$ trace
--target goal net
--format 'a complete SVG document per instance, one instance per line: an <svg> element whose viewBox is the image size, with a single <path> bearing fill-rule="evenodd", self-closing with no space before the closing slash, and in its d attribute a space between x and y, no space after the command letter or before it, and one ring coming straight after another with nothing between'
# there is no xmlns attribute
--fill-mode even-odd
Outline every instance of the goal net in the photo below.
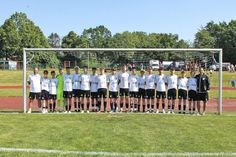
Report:
<svg viewBox="0 0 236 157"><path fill-rule="evenodd" d="M72 75L74 72L74 67L77 66L81 68L86 65L91 73L91 67L104 67L107 75L110 74L112 68L116 68L118 74L120 71L121 65L126 64L129 72L132 67L136 67L138 76L141 69L145 69L150 66L154 69L153 73L158 75L158 68L163 67L166 75L170 74L169 70L174 67L176 69L176 73L180 78L180 71L185 70L188 78L190 75L190 71L195 70L198 74L198 68L203 67L210 80L211 89L209 95L209 101L207 107L207 112L215 112L222 113L222 49L177 49L143 48L139 49L129 48L25 48L23 51L23 84L24 88L23 93L23 111L26 112L27 108L29 89L27 82L28 75L33 73L33 67L38 66L41 75L44 69L49 70L49 78L50 76L50 71L54 69L58 75L58 68L70 67ZM176 109L178 105L178 98L176 101ZM37 57L43 54L44 58L41 57ZM50 61L47 60L49 56Z"/></svg>

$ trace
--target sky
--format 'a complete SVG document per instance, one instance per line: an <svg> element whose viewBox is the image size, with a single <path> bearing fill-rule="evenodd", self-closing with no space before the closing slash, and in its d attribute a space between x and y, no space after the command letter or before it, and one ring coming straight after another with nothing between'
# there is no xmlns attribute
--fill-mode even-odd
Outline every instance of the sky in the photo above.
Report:
<svg viewBox="0 0 236 157"><path fill-rule="evenodd" d="M103 25L109 29L113 34L125 31L143 31L149 33L169 33L178 34L179 37L187 41L193 42L195 34L201 27L205 26L208 22L213 21L217 23L223 21L228 22L233 19L236 19L236 0L0 0L0 25L2 25L6 19L16 12L23 12L38 26L39 26L46 36L50 35L53 32L57 33L61 36L65 36L68 32L74 30L77 34L81 34L84 29L101 25Z"/></svg>

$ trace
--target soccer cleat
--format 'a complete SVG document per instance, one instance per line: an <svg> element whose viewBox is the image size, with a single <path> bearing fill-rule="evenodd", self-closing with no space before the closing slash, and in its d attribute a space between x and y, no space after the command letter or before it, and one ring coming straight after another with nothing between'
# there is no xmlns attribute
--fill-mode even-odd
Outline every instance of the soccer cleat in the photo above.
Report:
<svg viewBox="0 0 236 157"><path fill-rule="evenodd" d="M30 107L27 113L31 113L32 111Z"/></svg>
<svg viewBox="0 0 236 157"><path fill-rule="evenodd" d="M158 115L159 111L158 108L156 112Z"/></svg>
<svg viewBox="0 0 236 157"><path fill-rule="evenodd" d="M71 111L68 111L68 113L71 113Z"/></svg>
<svg viewBox="0 0 236 157"><path fill-rule="evenodd" d="M163 108L162 112L164 115L166 113L164 109Z"/></svg>
<svg viewBox="0 0 236 157"><path fill-rule="evenodd" d="M88 111L87 109L87 113L90 113L89 109Z"/></svg>
<svg viewBox="0 0 236 157"><path fill-rule="evenodd" d="M170 114L171 112L169 109L167 113Z"/></svg>
<svg viewBox="0 0 236 157"><path fill-rule="evenodd" d="M84 110L82 110L81 113L84 113Z"/></svg>
<svg viewBox="0 0 236 157"><path fill-rule="evenodd" d="M148 111L147 109L146 113L150 113L149 109Z"/></svg>
<svg viewBox="0 0 236 157"><path fill-rule="evenodd" d="M64 113L69 113L66 111L64 111Z"/></svg>

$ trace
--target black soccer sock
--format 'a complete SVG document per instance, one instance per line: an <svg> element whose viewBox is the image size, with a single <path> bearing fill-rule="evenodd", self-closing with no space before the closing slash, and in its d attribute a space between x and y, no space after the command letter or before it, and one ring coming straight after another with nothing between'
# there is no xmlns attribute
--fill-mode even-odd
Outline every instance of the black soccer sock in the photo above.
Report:
<svg viewBox="0 0 236 157"><path fill-rule="evenodd" d="M128 109L129 105L130 104L126 103L126 111Z"/></svg>
<svg viewBox="0 0 236 157"><path fill-rule="evenodd" d="M81 107L81 105L79 101L78 103L78 111L80 111Z"/></svg>
<svg viewBox="0 0 236 157"><path fill-rule="evenodd" d="M134 108L137 109L137 104L134 104Z"/></svg>
<svg viewBox="0 0 236 157"><path fill-rule="evenodd" d="M87 103L87 111L89 111L89 105L91 104Z"/></svg>
<svg viewBox="0 0 236 157"><path fill-rule="evenodd" d="M181 104L178 105L178 110L181 111Z"/></svg>
<svg viewBox="0 0 236 157"><path fill-rule="evenodd" d="M115 101L114 106L114 111L116 111L117 107L117 103Z"/></svg>
<svg viewBox="0 0 236 157"><path fill-rule="evenodd" d="M50 110L51 112L52 110L52 103L49 104Z"/></svg>
<svg viewBox="0 0 236 157"><path fill-rule="evenodd" d="M56 107L56 102L54 102L53 105L53 111L55 111Z"/></svg>
<svg viewBox="0 0 236 157"><path fill-rule="evenodd" d="M165 109L165 103L162 103L162 109Z"/></svg>
<svg viewBox="0 0 236 157"><path fill-rule="evenodd" d="M77 104L78 103L74 102L74 109L77 113Z"/></svg>
<svg viewBox="0 0 236 157"><path fill-rule="evenodd" d="M145 112L145 105L143 105L143 112Z"/></svg>
<svg viewBox="0 0 236 157"><path fill-rule="evenodd" d="M150 104L147 104L147 110L150 110Z"/></svg>
<svg viewBox="0 0 236 157"><path fill-rule="evenodd" d="M123 108L123 103L120 103L120 108Z"/></svg>
<svg viewBox="0 0 236 157"><path fill-rule="evenodd" d="M186 105L183 105L183 108L185 112L186 110Z"/></svg>
<svg viewBox="0 0 236 157"><path fill-rule="evenodd" d="M138 112L140 112L140 104L138 104Z"/></svg>
<svg viewBox="0 0 236 157"><path fill-rule="evenodd" d="M151 105L151 109L153 110L154 109L154 105Z"/></svg>
<svg viewBox="0 0 236 157"><path fill-rule="evenodd" d="M101 101L98 101L98 109L100 112L101 102Z"/></svg>
<svg viewBox="0 0 236 157"><path fill-rule="evenodd" d="M83 111L84 109L84 104L82 102L81 107Z"/></svg>
<svg viewBox="0 0 236 157"><path fill-rule="evenodd" d="M71 106L73 105L69 104L69 111L71 111Z"/></svg>
<svg viewBox="0 0 236 157"><path fill-rule="evenodd" d="M173 111L175 107L175 106L173 103L172 108Z"/></svg>
<svg viewBox="0 0 236 157"><path fill-rule="evenodd" d="M158 111L159 108L159 103L156 103L156 107Z"/></svg>
<svg viewBox="0 0 236 157"><path fill-rule="evenodd" d="M68 105L65 106L66 112L68 109Z"/></svg>
<svg viewBox="0 0 236 157"><path fill-rule="evenodd" d="M107 106L107 102L104 102L104 111L106 111Z"/></svg>
<svg viewBox="0 0 236 157"><path fill-rule="evenodd" d="M113 109L113 103L110 103L110 108L112 112Z"/></svg>

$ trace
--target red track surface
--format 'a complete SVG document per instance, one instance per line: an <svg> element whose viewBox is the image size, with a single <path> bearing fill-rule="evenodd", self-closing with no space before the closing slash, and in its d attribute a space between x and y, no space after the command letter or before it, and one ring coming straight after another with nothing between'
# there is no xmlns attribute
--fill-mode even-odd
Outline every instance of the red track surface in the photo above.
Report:
<svg viewBox="0 0 236 157"><path fill-rule="evenodd" d="M23 110L23 98L21 97L0 97L0 109L3 110L3 109L10 110ZM223 112L236 112L236 99L224 99L223 102ZM212 112L217 112L217 100L210 100L207 107L207 111ZM36 101L35 100L33 107L35 109L37 109ZM177 104L176 107L177 109Z"/></svg>

